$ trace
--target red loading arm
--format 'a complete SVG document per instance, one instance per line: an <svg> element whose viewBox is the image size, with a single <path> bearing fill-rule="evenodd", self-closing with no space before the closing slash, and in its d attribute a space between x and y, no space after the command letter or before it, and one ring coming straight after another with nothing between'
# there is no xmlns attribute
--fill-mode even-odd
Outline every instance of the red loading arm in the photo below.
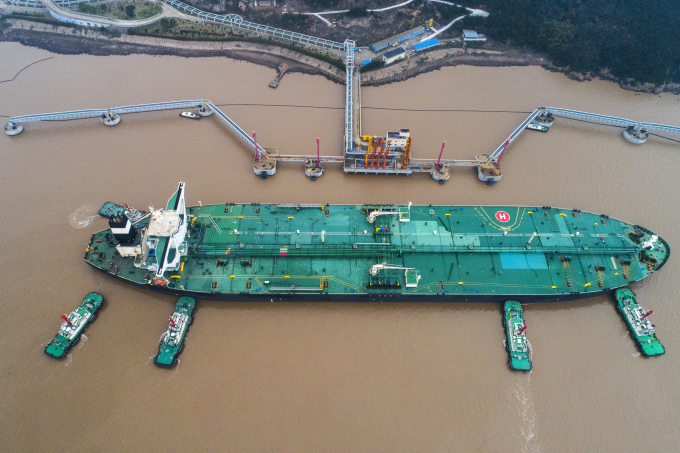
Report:
<svg viewBox="0 0 680 453"><path fill-rule="evenodd" d="M510 138L507 138L504 147L499 156L496 162L496 168L499 168L501 160L509 144L510 140Z"/></svg>

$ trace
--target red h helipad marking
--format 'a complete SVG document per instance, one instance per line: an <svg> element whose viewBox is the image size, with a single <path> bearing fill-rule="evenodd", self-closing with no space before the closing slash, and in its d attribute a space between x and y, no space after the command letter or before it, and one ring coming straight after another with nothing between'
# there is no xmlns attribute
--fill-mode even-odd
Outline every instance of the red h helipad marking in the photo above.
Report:
<svg viewBox="0 0 680 453"><path fill-rule="evenodd" d="M495 215L496 219L501 222L508 222L510 219L510 217L508 213L504 211L498 211Z"/></svg>

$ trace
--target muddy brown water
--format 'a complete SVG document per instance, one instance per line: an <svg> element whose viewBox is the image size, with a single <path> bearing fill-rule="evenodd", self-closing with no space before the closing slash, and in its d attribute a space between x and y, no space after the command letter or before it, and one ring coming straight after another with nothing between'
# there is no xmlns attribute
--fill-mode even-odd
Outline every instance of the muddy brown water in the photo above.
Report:
<svg viewBox="0 0 680 453"><path fill-rule="evenodd" d="M6 451L477 451L675 451L678 441L680 346L677 275L680 271L679 196L680 144L653 138L640 147L626 142L618 129L558 119L548 134L527 131L510 148L503 162L504 177L494 188L481 184L472 170L456 170L451 181L439 186L429 176L389 177L346 175L332 163L316 183L305 178L301 165L283 164L274 177L262 182L250 170L252 153L215 117L191 122L172 112L126 115L117 127L105 127L97 120L29 123L17 138L0 134L0 276L3 304L0 319L0 438ZM180 180L186 182L187 204L228 202L497 204L565 207L606 214L648 227L666 239L674 252L664 269L634 287L644 308L654 309L658 334L668 351L663 358L641 358L608 296L570 303L533 304L525 309L535 369L528 375L509 371L498 304L303 303L200 303L177 369L157 369L151 361L176 299L123 284L88 267L81 258L90 235L107 224L93 212L105 201L124 202L140 209L164 204ZM0 84L0 115L14 115L198 98L223 103L289 104L343 107L344 87L321 78L289 73L275 91L267 87L275 71L223 58L57 56L23 71L15 81ZM420 109L468 109L530 111L538 105L551 105L668 124L680 124L680 98L672 95L638 95L603 81L579 83L535 67L481 68L464 66L444 69L397 84L362 90L363 106ZM447 140L445 157L463 159L494 150L527 114L363 110L363 132L377 134L400 128L411 129L416 157L436 157L442 140ZM239 106L223 108L245 131L257 130L258 142L287 154L314 153L317 134L324 154L341 154L344 110ZM97 290L107 298L101 314L66 360L53 361L42 350L60 327L59 315L73 310L87 292ZM11 79L21 67L52 54L12 43L1 43L0 80Z"/></svg>

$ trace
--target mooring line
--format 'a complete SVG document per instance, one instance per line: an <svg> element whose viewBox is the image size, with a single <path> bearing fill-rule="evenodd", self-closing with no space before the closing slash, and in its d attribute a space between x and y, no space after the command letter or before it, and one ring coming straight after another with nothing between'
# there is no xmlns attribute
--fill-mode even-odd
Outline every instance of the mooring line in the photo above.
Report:
<svg viewBox="0 0 680 453"><path fill-rule="evenodd" d="M48 57L34 62L28 65L23 68L11 79L0 81L0 83L2 83L14 81L19 74L29 67L43 61L55 58L56 57Z"/></svg>

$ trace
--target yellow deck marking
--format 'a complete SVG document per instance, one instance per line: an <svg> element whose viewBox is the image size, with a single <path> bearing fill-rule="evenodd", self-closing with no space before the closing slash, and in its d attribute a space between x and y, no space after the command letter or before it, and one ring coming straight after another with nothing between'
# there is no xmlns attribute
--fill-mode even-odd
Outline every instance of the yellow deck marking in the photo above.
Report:
<svg viewBox="0 0 680 453"><path fill-rule="evenodd" d="M473 207L479 213L479 208L484 214L480 213L491 225L500 230L505 231L511 231L518 228L521 224L523 217L526 212L526 208L525 207L520 216L520 207L517 207L517 212L516 216L515 221L512 225L507 226L503 226L496 224L490 215L485 211L483 207Z"/></svg>

